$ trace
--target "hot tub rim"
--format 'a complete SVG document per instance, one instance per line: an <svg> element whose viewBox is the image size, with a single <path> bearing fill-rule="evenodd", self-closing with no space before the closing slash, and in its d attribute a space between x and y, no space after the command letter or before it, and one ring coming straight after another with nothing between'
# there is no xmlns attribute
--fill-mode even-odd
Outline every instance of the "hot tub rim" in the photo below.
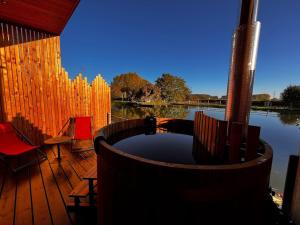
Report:
<svg viewBox="0 0 300 225"><path fill-rule="evenodd" d="M264 154L252 160L244 162L231 164L221 165L207 165L187 164L175 163L165 162L154 160L149 159L131 154L125 152L108 144L103 136L98 136L95 140L95 149L101 149L100 145L113 153L126 158L130 160L136 161L142 163L146 163L155 166L178 169L199 170L231 170L240 169L244 168L244 169L256 166L264 163L273 159L273 152L269 144L262 140L261 141L264 146L265 150ZM102 156L100 152L96 151L97 155Z"/></svg>

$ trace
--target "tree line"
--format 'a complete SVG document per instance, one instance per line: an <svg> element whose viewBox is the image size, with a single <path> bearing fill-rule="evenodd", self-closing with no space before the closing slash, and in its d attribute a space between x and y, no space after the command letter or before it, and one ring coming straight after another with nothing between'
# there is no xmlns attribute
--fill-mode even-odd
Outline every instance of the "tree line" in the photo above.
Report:
<svg viewBox="0 0 300 225"><path fill-rule="evenodd" d="M188 99L192 91L188 88L184 79L178 76L167 73L162 74L161 76L157 78L154 84L148 81L136 73L129 73L121 74L114 77L111 86L111 91L113 99L121 99L131 101L154 102L164 101L167 102L171 102L184 101Z"/></svg>
<svg viewBox="0 0 300 225"><path fill-rule="evenodd" d="M187 85L185 80L179 76L176 76L169 73L165 73L158 77L153 84L134 72L130 72L115 76L111 84L112 99L120 99L129 101L150 102L159 102L163 101L168 103L173 102L193 101L210 100L226 100L228 96L223 96L220 98L206 94L191 94L191 91ZM284 89L280 96L280 99L271 99L270 95L265 93L252 95L252 102L276 101L280 101L280 104L291 107L300 106L300 85L291 85Z"/></svg>
<svg viewBox="0 0 300 225"><path fill-rule="evenodd" d="M289 85L288 87L284 89L284 90L281 94L281 98L282 102L286 104L287 106L292 107L300 107L300 85Z"/></svg>

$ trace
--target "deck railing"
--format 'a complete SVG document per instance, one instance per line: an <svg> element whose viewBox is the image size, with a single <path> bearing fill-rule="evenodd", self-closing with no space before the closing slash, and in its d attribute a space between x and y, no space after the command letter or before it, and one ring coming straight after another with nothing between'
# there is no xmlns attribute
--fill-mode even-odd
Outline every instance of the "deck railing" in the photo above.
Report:
<svg viewBox="0 0 300 225"><path fill-rule="evenodd" d="M87 80L80 73L73 81L69 78L68 74L61 65L60 37L42 32L4 23L0 23L0 121L10 121L36 144L42 143L45 138L49 136L55 136L62 127L65 122L71 117L89 115L93 116L94 128L98 129L107 124L107 113L110 113L110 87L99 74L90 85Z"/></svg>

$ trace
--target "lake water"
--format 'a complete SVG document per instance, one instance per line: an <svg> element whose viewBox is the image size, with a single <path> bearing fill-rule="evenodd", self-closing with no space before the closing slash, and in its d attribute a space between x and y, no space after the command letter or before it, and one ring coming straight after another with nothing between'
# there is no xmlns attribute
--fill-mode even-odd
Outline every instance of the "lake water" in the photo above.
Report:
<svg viewBox="0 0 300 225"><path fill-rule="evenodd" d="M294 113L283 113L259 111L251 111L250 120L250 124L262 127L261 128L261 138L268 142L271 146L273 150L273 160L271 176L271 187L276 191L283 192L289 155L295 155L299 153L300 131L298 124L300 119L300 114ZM193 120L195 111L203 111L208 115L212 116L218 119L224 119L224 114L225 110L221 108L198 107L186 106L153 107L155 108L147 107L139 107L125 106L121 104L113 104L112 109L112 119L117 120L116 116L130 119L135 118L143 118L150 115L154 115L158 117L165 117L187 119Z"/></svg>

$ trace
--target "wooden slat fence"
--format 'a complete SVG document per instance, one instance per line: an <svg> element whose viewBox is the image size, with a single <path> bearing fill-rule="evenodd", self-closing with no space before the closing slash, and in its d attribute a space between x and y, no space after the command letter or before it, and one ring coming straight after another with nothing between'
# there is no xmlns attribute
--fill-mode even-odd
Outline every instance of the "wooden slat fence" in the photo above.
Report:
<svg viewBox="0 0 300 225"><path fill-rule="evenodd" d="M212 159L220 159L220 162L224 162L224 160L230 163L238 163L238 162L251 160L257 157L259 147L259 143L260 127L252 126L248 125L247 137L245 141L242 138L243 131L242 133L243 126L239 123L232 123L230 124L226 121L218 120L212 117L207 116L202 111L198 112L195 112L194 125L194 154L197 159L199 163L203 163L208 162Z"/></svg>
<svg viewBox="0 0 300 225"><path fill-rule="evenodd" d="M87 80L80 73L73 81L69 78L68 74L61 65L60 37L37 31L0 22L0 121L10 121L36 144L41 144L46 137L55 136L65 123L71 117L92 115L94 122L94 128L99 129L107 124L107 113L110 113L110 87L99 74L90 85Z"/></svg>

